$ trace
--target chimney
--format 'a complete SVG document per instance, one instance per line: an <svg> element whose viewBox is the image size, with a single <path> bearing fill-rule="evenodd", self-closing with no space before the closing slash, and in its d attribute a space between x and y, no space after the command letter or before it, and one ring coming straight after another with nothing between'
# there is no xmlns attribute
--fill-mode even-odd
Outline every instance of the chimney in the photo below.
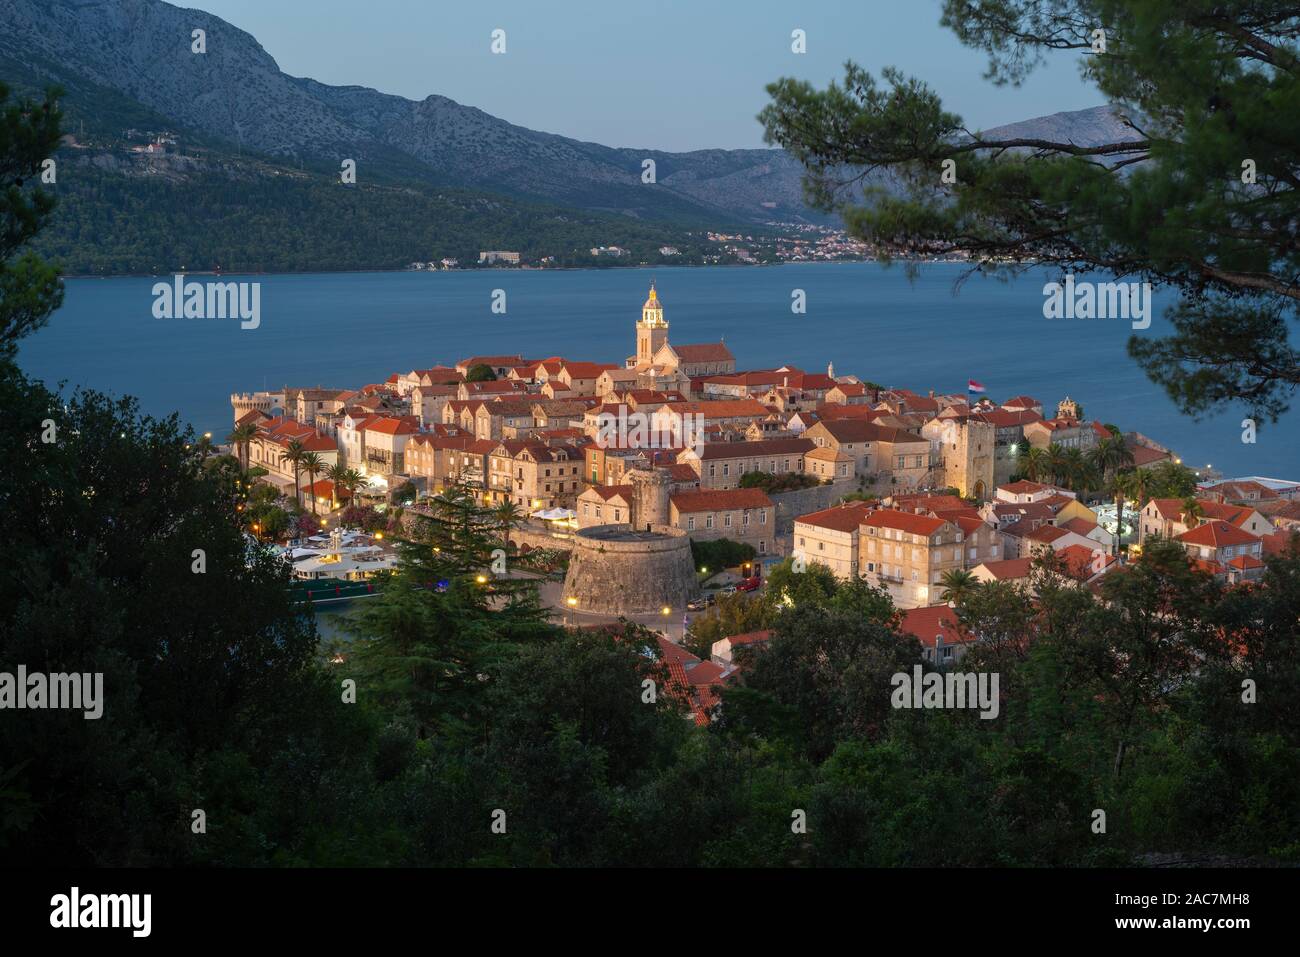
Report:
<svg viewBox="0 0 1300 957"><path fill-rule="evenodd" d="M935 663L940 664L942 660L943 638L942 634L937 634L935 637Z"/></svg>

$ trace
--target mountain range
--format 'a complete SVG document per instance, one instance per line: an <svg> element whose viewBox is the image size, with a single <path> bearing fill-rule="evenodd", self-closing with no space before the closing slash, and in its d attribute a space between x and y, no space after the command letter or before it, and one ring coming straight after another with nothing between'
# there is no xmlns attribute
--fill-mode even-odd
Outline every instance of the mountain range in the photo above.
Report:
<svg viewBox="0 0 1300 957"><path fill-rule="evenodd" d="M23 89L58 83L66 89L65 109L73 133L109 141L127 128L176 130L183 145L205 149L204 162L164 166L162 179L174 183L203 175L281 175L294 169L337 183L341 161L355 159L360 181L460 197L490 195L527 220L510 202L581 212L592 219L594 243L618 242L601 217L694 228L748 226L774 221L835 222L802 202L801 166L781 149L710 149L680 153L612 147L520 127L438 94L417 101L359 86L333 86L285 74L252 35L211 14L154 0L0 0L0 78ZM1114 136L1119 124L1106 107L1016 123L999 131L1027 135L1066 129L1077 142ZM98 158L97 175L133 172L131 164ZM649 187L640 180L645 159L656 161L656 183ZM192 30L205 30L206 53L192 53ZM653 242L661 231L653 228L642 237Z"/></svg>

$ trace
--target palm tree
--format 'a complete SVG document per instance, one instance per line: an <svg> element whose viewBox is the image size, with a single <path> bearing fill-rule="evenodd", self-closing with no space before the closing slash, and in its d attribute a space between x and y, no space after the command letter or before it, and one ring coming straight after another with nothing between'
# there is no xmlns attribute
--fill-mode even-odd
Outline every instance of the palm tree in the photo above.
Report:
<svg viewBox="0 0 1300 957"><path fill-rule="evenodd" d="M281 455L281 460L290 462L293 467L295 486L295 499L299 507L301 507L300 480L300 471L303 458L307 453L301 441L294 439L288 442L285 450Z"/></svg>
<svg viewBox="0 0 1300 957"><path fill-rule="evenodd" d="M332 484L331 510L337 507L339 499L338 494L338 489L343 486L344 479L348 470L344 464L335 462L326 471L326 476Z"/></svg>
<svg viewBox="0 0 1300 957"><path fill-rule="evenodd" d="M1066 470L1065 479L1065 487L1077 492L1083 491L1088 484L1090 467L1082 451L1077 448L1071 448L1065 452L1063 456Z"/></svg>
<svg viewBox="0 0 1300 957"><path fill-rule="evenodd" d="M1147 489L1150 479L1149 471L1139 468L1118 472L1113 479L1112 486L1116 494L1117 503L1118 529L1122 531L1123 505L1123 497L1127 496L1135 505L1136 510L1140 511L1147 501ZM1117 531L1116 542L1119 542L1121 532Z"/></svg>
<svg viewBox="0 0 1300 957"><path fill-rule="evenodd" d="M509 543L509 535L512 528L518 527L524 517L522 509L513 501L505 499L494 511L494 516L502 528L503 540L503 545L508 551Z"/></svg>
<svg viewBox="0 0 1300 957"><path fill-rule="evenodd" d="M1205 511L1201 502L1194 497L1189 497L1183 501L1181 517L1188 530L1198 527L1204 519Z"/></svg>
<svg viewBox="0 0 1300 957"><path fill-rule="evenodd" d="M1133 452L1123 435L1114 430L1111 435L1102 439L1089 453L1089 458L1094 467L1101 473L1103 481L1108 481L1122 469L1134 465Z"/></svg>
<svg viewBox="0 0 1300 957"><path fill-rule="evenodd" d="M313 515L317 514L317 503L314 488L317 474L325 470L325 466L319 454L314 452L306 452L302 457L300 464L301 468L309 475L309 486Z"/></svg>
<svg viewBox="0 0 1300 957"><path fill-rule="evenodd" d="M1040 481L1047 473L1049 468L1048 453L1043 448L1027 445L1021 449L1017 457L1020 463L1020 471L1031 481Z"/></svg>
<svg viewBox="0 0 1300 957"><path fill-rule="evenodd" d="M1119 481L1120 471L1134 464L1134 455L1125 438L1112 426L1110 436L1102 439L1090 453L1090 459L1101 474L1104 482L1108 482L1114 491L1117 510L1117 527L1115 539L1115 553L1118 557L1122 536L1124 512L1124 497L1128 481Z"/></svg>
<svg viewBox="0 0 1300 957"><path fill-rule="evenodd" d="M978 587L979 581L972 572L961 569L951 569L942 575L940 583L943 589L940 596L943 602L959 605Z"/></svg>
<svg viewBox="0 0 1300 957"><path fill-rule="evenodd" d="M227 441L231 442L236 447L242 471L248 471L251 439L257 435L257 427L251 421L235 427L227 437Z"/></svg>
<svg viewBox="0 0 1300 957"><path fill-rule="evenodd" d="M357 490L361 487L366 484L366 479L362 474L354 469L347 468L337 484L349 492L349 504L355 504Z"/></svg>
<svg viewBox="0 0 1300 957"><path fill-rule="evenodd" d="M1059 485L1065 480L1069 470L1069 462L1066 451L1063 447L1056 443L1051 443L1047 450L1047 470L1051 474L1053 484Z"/></svg>

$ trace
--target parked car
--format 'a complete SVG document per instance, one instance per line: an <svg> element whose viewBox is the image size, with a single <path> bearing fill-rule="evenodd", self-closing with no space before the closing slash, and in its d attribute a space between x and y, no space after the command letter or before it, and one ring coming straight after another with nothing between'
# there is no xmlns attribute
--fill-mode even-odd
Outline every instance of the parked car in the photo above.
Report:
<svg viewBox="0 0 1300 957"><path fill-rule="evenodd" d="M704 610L716 602L715 596L711 594L706 594L687 603L687 609L691 611L700 611Z"/></svg>
<svg viewBox="0 0 1300 957"><path fill-rule="evenodd" d="M745 592L752 592L758 590L761 586L762 582L761 578L755 576L743 579L734 586L736 591Z"/></svg>
<svg viewBox="0 0 1300 957"><path fill-rule="evenodd" d="M736 594L737 590L736 586L732 585L727 585L718 591L717 595L727 596Z"/></svg>

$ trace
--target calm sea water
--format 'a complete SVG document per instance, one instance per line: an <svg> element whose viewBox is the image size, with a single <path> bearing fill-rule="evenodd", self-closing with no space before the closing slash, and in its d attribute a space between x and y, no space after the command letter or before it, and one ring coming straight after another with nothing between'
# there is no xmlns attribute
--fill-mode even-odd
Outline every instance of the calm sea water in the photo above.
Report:
<svg viewBox="0 0 1300 957"><path fill-rule="evenodd" d="M45 329L24 342L18 361L30 375L137 397L150 414L177 412L197 429L223 439L232 423L229 393L286 385L354 387L414 368L453 363L471 354L522 354L620 362L634 350L634 328L652 273L644 268L570 271L490 271L251 276L261 282L261 327L243 331L235 321L159 320L152 318L152 278L70 279L64 305ZM1238 408L1198 424L1182 416L1128 357L1124 347L1131 327L1127 321L1044 320L1041 275L1008 282L975 277L955 291L959 265L927 264L916 282L876 264L797 264L776 267L682 268L654 270L673 342L726 341L742 370L791 364L817 372L833 361L836 372L912 389L964 392L968 377L982 382L996 401L1027 393L1052 406L1067 393L1083 404L1086 415L1147 434L1178 452L1190 464L1211 464L1228 474L1300 478L1297 413L1262 431L1255 445L1242 444ZM806 290L807 314L793 316L790 306L792 289ZM489 310L493 289L505 290L507 312L498 316ZM1158 317L1144 335L1158 335L1166 328ZM1156 296L1156 313L1169 300Z"/></svg>

